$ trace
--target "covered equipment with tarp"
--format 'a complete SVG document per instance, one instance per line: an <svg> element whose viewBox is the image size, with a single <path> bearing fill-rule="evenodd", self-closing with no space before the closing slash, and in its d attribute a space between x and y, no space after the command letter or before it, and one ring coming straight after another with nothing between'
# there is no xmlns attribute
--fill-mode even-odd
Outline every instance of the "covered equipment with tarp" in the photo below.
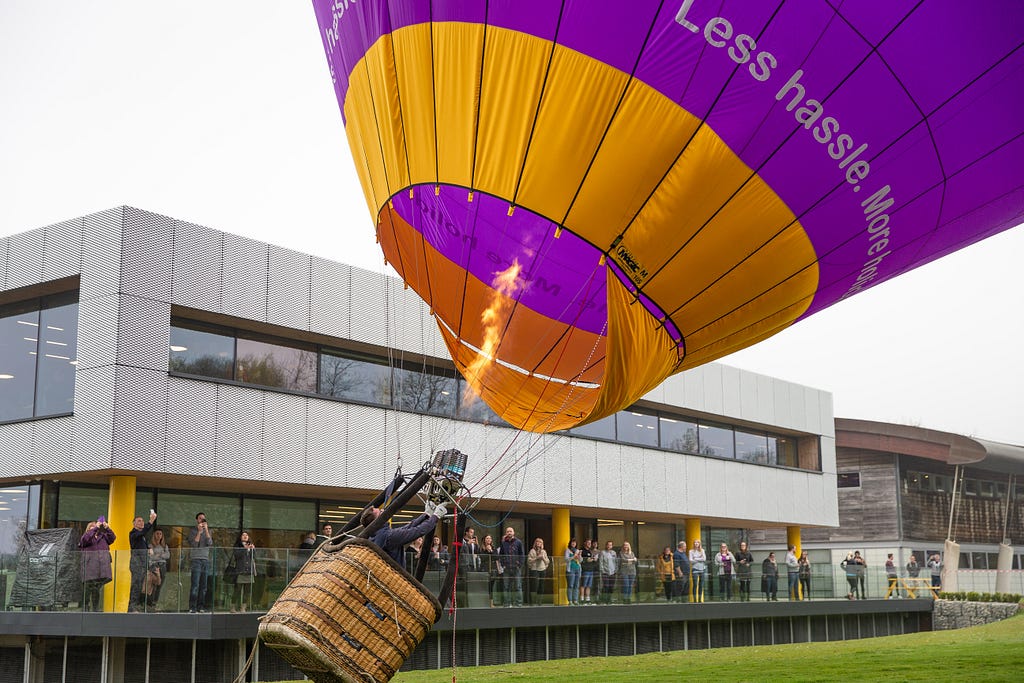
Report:
<svg viewBox="0 0 1024 683"><path fill-rule="evenodd" d="M56 528L26 531L17 557L16 574L8 605L12 607L54 607L80 602L82 597L82 583L80 575L80 553L77 549L78 534L72 528Z"/></svg>

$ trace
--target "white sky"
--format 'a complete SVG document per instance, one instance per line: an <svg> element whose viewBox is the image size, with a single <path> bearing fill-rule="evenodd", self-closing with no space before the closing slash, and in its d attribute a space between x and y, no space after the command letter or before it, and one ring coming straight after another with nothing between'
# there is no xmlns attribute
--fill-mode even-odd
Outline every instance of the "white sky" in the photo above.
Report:
<svg viewBox="0 0 1024 683"><path fill-rule="evenodd" d="M372 221L356 178L310 2L264 0L172 3L5 0L0 5L0 237L122 204L126 204L381 272L384 263L373 238ZM1024 228L1019 227L845 301L752 348L726 358L725 363L833 392L836 416L904 423L1024 445L1024 284Z"/></svg>

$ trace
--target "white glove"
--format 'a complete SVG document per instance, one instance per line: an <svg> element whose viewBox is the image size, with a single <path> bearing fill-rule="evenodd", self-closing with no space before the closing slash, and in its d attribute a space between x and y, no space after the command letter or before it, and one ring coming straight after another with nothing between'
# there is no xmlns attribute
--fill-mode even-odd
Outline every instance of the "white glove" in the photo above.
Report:
<svg viewBox="0 0 1024 683"><path fill-rule="evenodd" d="M439 518L439 519L444 518L447 514L447 510L444 504L438 503L433 511L433 515Z"/></svg>
<svg viewBox="0 0 1024 683"><path fill-rule="evenodd" d="M428 515L433 515L436 507L435 503L429 499L426 499L425 504L424 513Z"/></svg>

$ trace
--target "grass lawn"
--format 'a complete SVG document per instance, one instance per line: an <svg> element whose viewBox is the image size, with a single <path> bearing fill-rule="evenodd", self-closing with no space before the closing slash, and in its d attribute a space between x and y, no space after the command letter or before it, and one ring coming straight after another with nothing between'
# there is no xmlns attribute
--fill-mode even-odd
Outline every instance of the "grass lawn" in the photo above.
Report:
<svg viewBox="0 0 1024 683"><path fill-rule="evenodd" d="M583 681L587 683L696 680L759 681L777 680L796 681L935 681L1024 681L1024 618L1023 614L1007 620L974 628L847 641L657 653L626 657L573 659L456 669L457 682L468 683L513 679L540 683L551 682ZM393 683L433 683L452 680L452 669L399 673Z"/></svg>

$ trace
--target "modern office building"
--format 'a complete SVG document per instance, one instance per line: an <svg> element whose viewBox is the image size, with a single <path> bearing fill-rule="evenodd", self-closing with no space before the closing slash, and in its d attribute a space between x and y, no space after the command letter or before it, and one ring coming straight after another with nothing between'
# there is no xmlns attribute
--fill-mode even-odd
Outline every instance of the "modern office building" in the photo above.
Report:
<svg viewBox="0 0 1024 683"><path fill-rule="evenodd" d="M959 543L959 562L945 564L943 585L951 589L1024 593L1021 550L1024 539L1024 447L912 426L838 418L836 424L839 527L808 529L802 537L804 548L835 565L851 550L861 550L870 566L881 567L891 551L902 569L914 554L920 564L935 553L943 554L945 538ZM780 543L783 539L777 531L752 533L752 540L762 544ZM1007 587L999 590L995 584L1000 571ZM999 566L1000 552L1003 556L1003 567Z"/></svg>
<svg viewBox="0 0 1024 683"><path fill-rule="evenodd" d="M8 609L0 623L0 679L56 680L76 666L83 680L141 680L131 662L147 661L148 680L220 680L238 664L256 630L253 615L126 614L129 566L121 553L105 593L105 614L27 611L12 592L22 534L38 528L73 527L79 534L87 522L105 514L118 535L114 550L125 549L132 518L154 509L174 551L200 510L206 513L219 546L230 546L243 528L266 553L264 601L283 585L302 535L326 521L343 521L388 483L398 468L411 474L438 449L457 448L470 455L466 479L477 502L472 514L480 536L511 525L523 539L542 538L559 553L569 537L630 541L639 556L652 556L679 539L736 540L750 528L772 528L792 540L840 523L832 397L826 392L715 364L672 377L631 408L593 424L550 435L518 433L470 395L452 367L429 310L393 278L129 207L121 207L0 239L0 552L6 581L0 599ZM180 611L188 572L177 572L162 596L171 611ZM268 652L262 672L276 670Z"/></svg>

